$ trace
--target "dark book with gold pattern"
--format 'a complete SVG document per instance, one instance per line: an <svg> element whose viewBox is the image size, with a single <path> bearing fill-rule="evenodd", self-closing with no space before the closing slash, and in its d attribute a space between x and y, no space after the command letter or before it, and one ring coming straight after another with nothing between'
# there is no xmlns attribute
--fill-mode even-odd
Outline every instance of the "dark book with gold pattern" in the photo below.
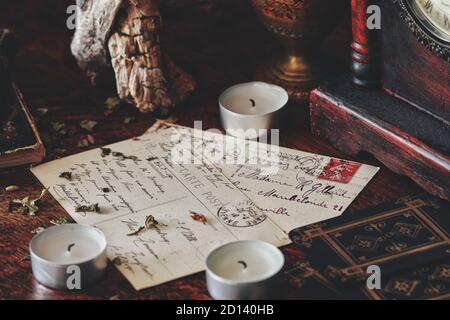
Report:
<svg viewBox="0 0 450 320"><path fill-rule="evenodd" d="M412 197L405 197L393 203L385 204L356 212L334 219L294 230L290 234L291 240L303 250L307 260L299 262L286 273L293 283L312 286L309 291L323 297L336 298L410 299L441 298L450 295L450 206L448 202L426 195ZM380 289L371 290L366 285L366 279L373 273L367 272L368 266L379 266L382 285Z"/></svg>

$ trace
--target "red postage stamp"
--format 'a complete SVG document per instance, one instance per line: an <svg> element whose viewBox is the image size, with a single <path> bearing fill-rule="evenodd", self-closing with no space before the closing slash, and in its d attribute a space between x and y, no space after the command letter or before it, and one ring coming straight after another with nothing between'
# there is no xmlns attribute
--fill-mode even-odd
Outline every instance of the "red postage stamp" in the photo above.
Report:
<svg viewBox="0 0 450 320"><path fill-rule="evenodd" d="M344 160L335 159L331 159L329 163L325 166L318 178L320 179L332 181L346 184L350 181L357 171L361 166L361 164Z"/></svg>

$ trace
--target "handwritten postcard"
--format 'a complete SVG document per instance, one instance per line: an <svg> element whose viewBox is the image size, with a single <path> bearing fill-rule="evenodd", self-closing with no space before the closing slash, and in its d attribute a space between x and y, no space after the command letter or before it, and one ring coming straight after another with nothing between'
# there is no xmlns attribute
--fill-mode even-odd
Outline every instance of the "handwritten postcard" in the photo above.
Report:
<svg viewBox="0 0 450 320"><path fill-rule="evenodd" d="M117 261L116 266L137 290L147 288L203 270L206 257L211 250L222 244L235 240L254 239L264 240L278 246L282 246L290 243L287 233L292 229L340 215L376 173L378 169L367 165L281 148L277 150L266 150L267 145L255 142L237 141L222 135L175 126L170 126L148 132L137 139L131 139L110 145L103 149L96 149L46 163L31 169L33 173L73 218L77 222L96 226L104 232L108 241L108 258ZM137 232L150 214L159 222L154 227ZM77 207L96 203L100 206L101 213L78 211ZM58 176L65 171L73 173L70 181ZM203 222L192 218L192 211L205 217ZM259 149L265 149L262 157Z"/></svg>
<svg viewBox="0 0 450 320"><path fill-rule="evenodd" d="M176 141L181 141L174 146L183 151L192 149L197 159L213 162L216 167L236 186L252 200L256 205L286 233L297 227L304 226L342 215L345 210L370 181L380 168L363 164L276 146L267 145L249 140L245 141L232 137L208 131L203 131L168 124L152 131Z"/></svg>

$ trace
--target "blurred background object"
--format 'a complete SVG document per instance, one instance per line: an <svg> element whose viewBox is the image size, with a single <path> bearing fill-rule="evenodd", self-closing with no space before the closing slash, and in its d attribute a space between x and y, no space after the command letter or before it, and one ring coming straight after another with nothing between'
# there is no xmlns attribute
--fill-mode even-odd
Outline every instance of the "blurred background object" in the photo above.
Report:
<svg viewBox="0 0 450 320"><path fill-rule="evenodd" d="M317 86L327 70L324 60L320 52L320 46L324 40L335 28L344 15L344 10L347 6L347 1L343 0L250 0L263 23L269 30L275 34L284 47L283 51L261 67L258 77L262 80L280 85L287 90L291 98L301 102L309 102L309 92Z"/></svg>
<svg viewBox="0 0 450 320"><path fill-rule="evenodd" d="M16 38L10 30L6 29L0 29L0 168L14 166L41 161L44 157L45 152L33 119L26 105L20 92L12 80L11 69L12 59L18 49L18 43Z"/></svg>

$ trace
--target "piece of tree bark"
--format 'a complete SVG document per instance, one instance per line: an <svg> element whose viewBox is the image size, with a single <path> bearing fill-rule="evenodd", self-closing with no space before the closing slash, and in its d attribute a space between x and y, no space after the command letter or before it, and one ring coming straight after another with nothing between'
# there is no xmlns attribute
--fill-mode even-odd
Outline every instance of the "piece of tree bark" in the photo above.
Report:
<svg viewBox="0 0 450 320"><path fill-rule="evenodd" d="M77 1L80 15L77 20L77 28L72 45L72 50L81 67L85 69L94 83L102 68L111 61L116 77L117 90L120 98L135 104L143 112L151 112L159 109L164 112L184 100L189 92L193 91L195 87L195 81L171 61L169 57L162 52L160 37L162 19L155 0L87 0L83 2Z"/></svg>

